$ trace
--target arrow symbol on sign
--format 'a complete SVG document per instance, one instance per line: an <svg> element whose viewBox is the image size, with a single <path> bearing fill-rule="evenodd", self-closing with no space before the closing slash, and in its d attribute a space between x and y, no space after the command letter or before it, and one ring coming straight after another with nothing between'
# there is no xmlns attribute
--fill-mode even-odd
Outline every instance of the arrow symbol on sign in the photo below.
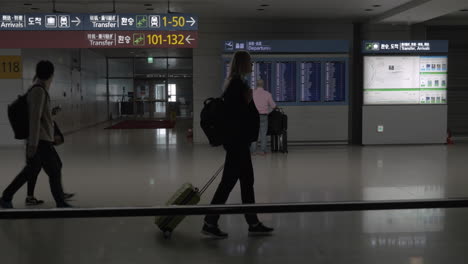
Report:
<svg viewBox="0 0 468 264"><path fill-rule="evenodd" d="M187 41L190 45L191 44L190 40L191 41L196 39L190 38L192 36L188 35L185 40L186 40L186 43Z"/></svg>
<svg viewBox="0 0 468 264"><path fill-rule="evenodd" d="M186 21L192 24L189 26L193 26L196 22L196 20L192 17L190 17L190 20Z"/></svg>
<svg viewBox="0 0 468 264"><path fill-rule="evenodd" d="M75 27L76 26L78 26L81 22L81 21L78 17L74 17L77 19L75 20L70 21L73 23L76 23Z"/></svg>

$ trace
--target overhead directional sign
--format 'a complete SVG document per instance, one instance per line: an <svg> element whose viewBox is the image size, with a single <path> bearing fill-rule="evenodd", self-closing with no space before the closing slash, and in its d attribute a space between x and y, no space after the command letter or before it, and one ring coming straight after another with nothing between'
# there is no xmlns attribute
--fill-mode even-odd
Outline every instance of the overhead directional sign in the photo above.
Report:
<svg viewBox="0 0 468 264"><path fill-rule="evenodd" d="M7 31L1 32L0 48L167 48L171 47L176 48L196 48L198 44L198 36L197 31L121 31L109 30L107 31L35 31Z"/></svg>
<svg viewBox="0 0 468 264"><path fill-rule="evenodd" d="M187 14L77 14L56 13L52 14L0 14L0 30L38 30L42 31L51 30L58 30L62 31L75 30L93 31L98 30L114 30L130 31L134 30L157 31L179 31L183 30L194 31L198 30L198 16Z"/></svg>

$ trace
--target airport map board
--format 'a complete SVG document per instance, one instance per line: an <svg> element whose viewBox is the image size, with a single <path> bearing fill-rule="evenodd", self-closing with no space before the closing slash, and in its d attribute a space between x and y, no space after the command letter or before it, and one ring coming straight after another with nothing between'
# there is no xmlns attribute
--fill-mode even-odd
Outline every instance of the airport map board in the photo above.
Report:
<svg viewBox="0 0 468 264"><path fill-rule="evenodd" d="M198 43L198 17L193 15L185 14L61 14L0 14L0 31L1 37L0 48L166 48L170 47L179 48L196 48Z"/></svg>
<svg viewBox="0 0 468 264"><path fill-rule="evenodd" d="M420 104L447 104L447 87L448 57L442 54L448 52L448 46L446 41L427 41L397 42L392 43L373 41L369 41L363 44L363 53L371 53L372 50L374 54L364 56L364 105L378 105L405 104L409 105ZM388 50L390 55L380 55L387 53ZM440 53L436 55L433 53Z"/></svg>

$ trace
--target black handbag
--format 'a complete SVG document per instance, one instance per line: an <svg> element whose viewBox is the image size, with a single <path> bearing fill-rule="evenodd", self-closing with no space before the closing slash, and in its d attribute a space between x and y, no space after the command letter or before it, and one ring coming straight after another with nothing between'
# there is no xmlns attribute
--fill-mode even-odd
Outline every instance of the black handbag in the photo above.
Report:
<svg viewBox="0 0 468 264"><path fill-rule="evenodd" d="M249 139L250 143L259 141L258 140L258 138L260 126L260 116L258 111L253 100L249 103L249 119L250 123L248 124L250 129L249 132Z"/></svg>
<svg viewBox="0 0 468 264"><path fill-rule="evenodd" d="M60 137L60 143L57 143L57 145L60 145L64 143L64 136L60 129L55 121L54 122L54 140L56 137Z"/></svg>

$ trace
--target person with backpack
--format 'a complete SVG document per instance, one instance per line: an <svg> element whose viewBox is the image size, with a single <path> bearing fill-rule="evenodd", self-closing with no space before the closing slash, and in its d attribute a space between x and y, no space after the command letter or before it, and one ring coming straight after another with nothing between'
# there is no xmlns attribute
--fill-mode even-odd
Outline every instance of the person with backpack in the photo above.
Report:
<svg viewBox="0 0 468 264"><path fill-rule="evenodd" d="M37 175L42 167L49 176L50 187L57 207L61 208L72 207L65 201L61 178L61 164L59 156L54 147L55 140L54 133L54 125L50 105L50 99L48 91L53 80L54 66L50 61L40 61L36 66L36 71L35 82L27 93L28 123L28 129L26 153L26 165L11 183L4 191L0 201L0 206L4 208L13 208L12 200L14 195L28 180Z"/></svg>
<svg viewBox="0 0 468 264"><path fill-rule="evenodd" d="M27 185L27 196L24 203L28 206L32 206L39 205L45 202L36 198L34 194L37 181L40 171L40 169L35 175L31 175L28 180ZM54 120L54 145L56 146L60 145L64 143L64 137L58 126ZM76 195L73 193L63 193L65 200L69 200ZM52 116L54 116L62 109L57 106L52 109ZM61 169L63 166L62 161L58 155L58 161ZM33 82L37 82L37 78L34 78Z"/></svg>
<svg viewBox="0 0 468 264"><path fill-rule="evenodd" d="M243 204L251 204L255 203L254 187L254 173L251 159L250 150L251 143L257 140L259 131L259 114L252 100L252 91L247 82L246 78L252 71L251 55L245 51L237 51L233 56L230 73L225 85L225 89L223 94L224 104L224 114L223 145L226 151L226 155L224 169L221 181L213 197L211 204L225 204L231 192L238 180L240 181L241 195ZM219 215L207 215L204 220L204 224L202 230L203 234L218 238L226 238L228 234L220 230L218 226ZM267 227L260 222L256 214L246 214L245 217L249 227L249 233L253 233L266 234L270 233L275 229Z"/></svg>
<svg viewBox="0 0 468 264"><path fill-rule="evenodd" d="M264 81L260 79L257 81L257 85L253 92L253 99L256 107L260 115L260 122L259 137L261 152L258 153L261 155L266 155L267 151L267 141L268 119L268 114L277 106L273 100L271 93L270 93L264 89ZM257 141L252 143L251 148L251 152L254 156L256 154L257 146Z"/></svg>

